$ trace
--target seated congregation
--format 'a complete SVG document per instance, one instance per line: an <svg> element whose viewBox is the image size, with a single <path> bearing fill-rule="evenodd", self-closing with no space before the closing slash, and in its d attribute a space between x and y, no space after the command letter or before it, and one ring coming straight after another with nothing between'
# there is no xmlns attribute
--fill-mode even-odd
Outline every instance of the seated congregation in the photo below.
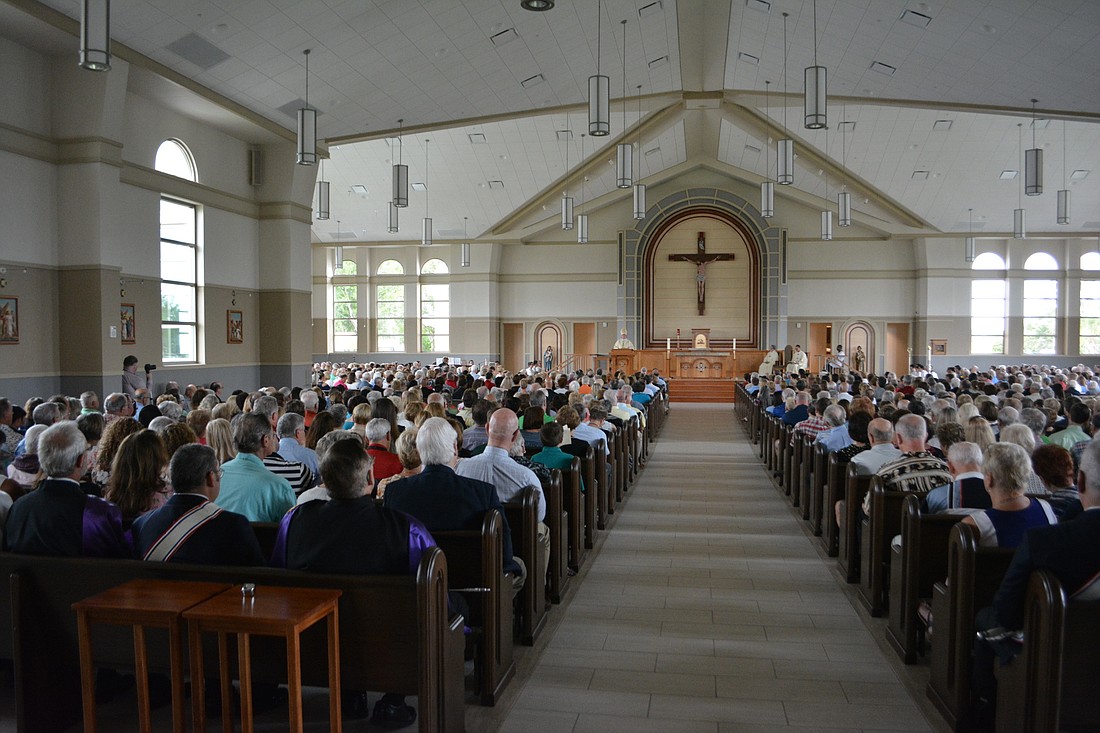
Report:
<svg viewBox="0 0 1100 733"><path fill-rule="evenodd" d="M398 728L419 721L421 730L464 731L464 697L492 706L514 673L513 639L530 646L629 488L644 465L667 407L663 381L648 374L544 373L537 368L515 375L495 365L315 364L312 386L224 392L222 385L165 385L155 397L151 379L123 379L123 389L100 400L95 393L30 398L21 406L0 398L0 540L8 573L49 587L36 595L34 583L7 599L0 614L13 623L25 618L39 624L35 642L0 645L0 658L12 660L20 730L49 730L75 723L80 714L78 677L65 673L52 680L30 658L47 653L37 638L56 637L74 673L79 659L70 604L118 583L120 578L225 579L244 569L278 585L339 579L342 668L386 645L396 669L343 674L342 715ZM285 677L255 684L247 708L234 696L233 705L256 713L286 705ZM108 702L134 685L125 664L97 670L96 703ZM392 629L385 643L359 629L364 611L371 617L397 615L413 632ZM149 676L150 699L155 706L169 703L167 679L157 671ZM220 694L207 674L205 700L211 711L221 710ZM104 564L102 573L67 565L46 567L63 559ZM48 711L38 704L47 686L57 702ZM403 576L415 585L395 586L386 578ZM456 628L462 648L449 653ZM443 596L430 589L441 579Z"/></svg>
<svg viewBox="0 0 1100 733"><path fill-rule="evenodd" d="M1093 437L1100 425L1100 393L1093 369L1032 366L949 368L941 377L914 364L909 375L874 375L838 368L820 375L777 369L772 359L768 372L748 375L738 391L737 414L779 487L821 540L823 553L836 557L840 578L857 585L856 596L872 617L885 617L885 639L927 684L928 697L955 731L1096 730L1096 718L1083 691L1095 676L1095 665L1079 645L1100 639L1100 446Z"/></svg>

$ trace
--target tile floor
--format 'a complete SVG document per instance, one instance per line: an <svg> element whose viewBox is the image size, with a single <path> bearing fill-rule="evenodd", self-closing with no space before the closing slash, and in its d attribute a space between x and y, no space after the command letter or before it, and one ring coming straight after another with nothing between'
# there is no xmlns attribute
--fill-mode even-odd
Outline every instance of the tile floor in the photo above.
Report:
<svg viewBox="0 0 1100 733"><path fill-rule="evenodd" d="M508 695L494 710L467 708L470 730L514 733L691 731L723 733L809 729L825 731L945 730L944 725L923 699L923 693L880 642L880 621L866 619L853 605L850 592L832 571L835 561L824 556L767 477L729 406L676 404L649 463L585 570L566 605L554 609L559 621L521 663Z"/></svg>

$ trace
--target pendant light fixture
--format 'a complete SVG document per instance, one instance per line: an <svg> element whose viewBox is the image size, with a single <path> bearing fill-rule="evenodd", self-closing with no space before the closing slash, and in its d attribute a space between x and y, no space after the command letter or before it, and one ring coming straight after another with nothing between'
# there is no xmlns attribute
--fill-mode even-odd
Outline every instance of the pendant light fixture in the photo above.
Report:
<svg viewBox="0 0 1100 733"><path fill-rule="evenodd" d="M468 232L467 227L468 217L464 216L464 238L461 244L461 267L469 267L471 258L471 246L468 240Z"/></svg>
<svg viewBox="0 0 1100 733"><path fill-rule="evenodd" d="M398 233L399 229L399 223L398 208L393 201L389 202L388 215L389 213L387 231L389 233Z"/></svg>
<svg viewBox="0 0 1100 733"><path fill-rule="evenodd" d="M597 2L598 17L597 22L597 74L589 77L589 134L595 136L606 136L610 133L609 104L609 77L601 74L601 62L602 40L601 36L602 24L602 2Z"/></svg>
<svg viewBox="0 0 1100 733"><path fill-rule="evenodd" d="M646 192L646 184L635 183L633 187L633 218L636 220L641 220L645 218L647 209ZM637 85L638 111L638 117L639 131L637 141L640 154L640 136L641 138L640 124L642 117L641 91L642 85ZM639 162L642 157L639 154Z"/></svg>
<svg viewBox="0 0 1100 733"><path fill-rule="evenodd" d="M974 263L976 256L976 240L973 234L973 208L969 208L969 234L965 240L965 246L964 255L966 263Z"/></svg>
<svg viewBox="0 0 1100 733"><path fill-rule="evenodd" d="M83 0L82 7L79 64L84 69L94 71L109 71L111 62L110 43L110 0Z"/></svg>
<svg viewBox="0 0 1100 733"><path fill-rule="evenodd" d="M318 193L318 208L316 216L317 220L329 220L330 216L330 183L324 179L324 160L322 159L320 164L321 170L321 180L317 183Z"/></svg>
<svg viewBox="0 0 1100 733"><path fill-rule="evenodd" d="M574 198L568 195L567 187L563 192L563 196L561 202L561 228L564 230L572 230L574 227ZM570 174L569 159L570 144L572 137L572 132L569 126L569 118L567 114L566 120L565 141L566 154L565 159L565 175L567 181Z"/></svg>
<svg viewBox="0 0 1100 733"><path fill-rule="evenodd" d="M1064 119L1063 124L1063 154L1062 158L1063 166L1063 186L1057 193L1057 224L1062 225L1066 225L1070 224L1070 192L1066 185L1066 122Z"/></svg>
<svg viewBox="0 0 1100 733"><path fill-rule="evenodd" d="M588 243L588 214L578 214L576 218L577 242L583 244ZM585 201L585 183L587 180L587 176L582 176L582 186L579 206L583 206ZM585 134L581 135L581 157L583 162L585 150L584 142Z"/></svg>
<svg viewBox="0 0 1100 733"><path fill-rule="evenodd" d="M409 185L408 176L408 166L403 164L403 140L402 135L403 119L399 119L399 133L397 138L398 160L393 166L393 185L392 202L395 207L403 208L408 206Z"/></svg>
<svg viewBox="0 0 1100 733"><path fill-rule="evenodd" d="M825 67L818 65L817 52L817 25L816 0L813 1L814 59L814 64L806 68L804 74L804 124L807 129L821 129L827 127L827 71Z"/></svg>
<svg viewBox="0 0 1100 733"><path fill-rule="evenodd" d="M821 228L820 237L822 241L831 241L833 237L833 212L828 206L829 201L828 180L828 170L823 168L822 172L824 176L826 208L821 213ZM825 138L825 157L828 158L828 132L826 129Z"/></svg>
<svg viewBox="0 0 1100 733"><path fill-rule="evenodd" d="M1014 220L1013 239L1026 239L1026 220L1025 211L1022 205L1024 182L1021 181L1018 208L1014 210ZM1019 146L1021 153L1021 157L1024 157L1023 151L1022 132L1022 123L1018 123L1018 128Z"/></svg>
<svg viewBox="0 0 1100 733"><path fill-rule="evenodd" d="M305 89L304 106L297 111L297 165L313 165L317 163L316 118L316 109L309 107L308 94L309 71L308 64L310 49L304 49L303 53L305 60Z"/></svg>
<svg viewBox="0 0 1100 733"><path fill-rule="evenodd" d="M783 90L784 94L783 107L783 138L778 141L777 150L777 184L782 185L793 185L794 171L794 141L788 136L787 119L787 58L788 54L787 35L787 23L788 13L783 12L783 21L784 52L783 59Z"/></svg>
<svg viewBox="0 0 1100 733"><path fill-rule="evenodd" d="M425 159L424 179L425 189L425 217L423 218L422 235L422 246L432 246L432 220L428 215L428 145L431 139L425 139L424 143Z"/></svg>
<svg viewBox="0 0 1100 733"><path fill-rule="evenodd" d="M1036 145L1036 111L1035 107L1038 100L1032 98L1032 128L1033 146L1025 152L1024 171L1025 195L1032 196L1041 195L1043 190L1043 150Z"/></svg>
<svg viewBox="0 0 1100 733"><path fill-rule="evenodd" d="M846 189L846 137L847 127L842 119L841 127L842 137L842 173L845 177L845 181L842 185L842 189L838 196L838 225L842 227L847 227L851 225L851 195ZM842 108L842 118L846 116L846 108Z"/></svg>
<svg viewBox="0 0 1100 733"><path fill-rule="evenodd" d="M769 143L770 115L770 81L765 80L766 120L764 128L765 146L765 158L766 180L761 183L760 194L760 206L761 216L766 219L774 217L774 184L770 177L770 147Z"/></svg>
<svg viewBox="0 0 1100 733"><path fill-rule="evenodd" d="M343 249L342 245L337 245L335 248L335 252L333 273L334 275L342 268L343 256ZM336 239L340 241L341 235L341 224L340 220L337 220L337 228Z"/></svg>
<svg viewBox="0 0 1100 733"><path fill-rule="evenodd" d="M631 188L633 181L632 146L625 141L616 145L616 169L617 173L616 180L616 186L621 189ZM622 73L622 88L623 126L624 138L627 126L626 102L627 98L626 83L626 33L627 19L621 21L623 32Z"/></svg>

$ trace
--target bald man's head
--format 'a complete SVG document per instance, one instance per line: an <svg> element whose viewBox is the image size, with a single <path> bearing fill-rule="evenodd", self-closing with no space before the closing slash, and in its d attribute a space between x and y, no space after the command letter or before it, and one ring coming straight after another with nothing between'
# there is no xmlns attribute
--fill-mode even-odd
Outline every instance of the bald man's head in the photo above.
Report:
<svg viewBox="0 0 1100 733"><path fill-rule="evenodd" d="M894 432L893 427L889 420L882 418L875 418L868 424L868 437L872 445L887 444L892 444L894 437Z"/></svg>
<svg viewBox="0 0 1100 733"><path fill-rule="evenodd" d="M518 430L518 417L511 409L503 408L493 412L488 422L488 446L508 449L512 444L515 434Z"/></svg>

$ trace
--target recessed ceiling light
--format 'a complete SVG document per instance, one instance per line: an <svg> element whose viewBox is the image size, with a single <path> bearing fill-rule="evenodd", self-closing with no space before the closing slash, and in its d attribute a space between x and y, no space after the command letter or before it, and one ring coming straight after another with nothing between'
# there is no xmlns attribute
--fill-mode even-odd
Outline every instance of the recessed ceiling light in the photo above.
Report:
<svg viewBox="0 0 1100 733"><path fill-rule="evenodd" d="M494 190L500 190L504 188L504 184L503 181L497 180L489 180L488 185L489 189Z"/></svg>
<svg viewBox="0 0 1100 733"><path fill-rule="evenodd" d="M569 141L573 139L573 134L572 130L566 129L564 130L556 130L556 136L557 140L562 141Z"/></svg>
<svg viewBox="0 0 1100 733"><path fill-rule="evenodd" d="M771 3L766 0L746 0L746 8L765 13L770 12L771 7Z"/></svg>
<svg viewBox="0 0 1100 733"><path fill-rule="evenodd" d="M656 154L660 152L660 148L659 146L646 150L644 155L648 156Z"/></svg>
<svg viewBox="0 0 1100 733"><path fill-rule="evenodd" d="M427 190L426 184L422 182L412 182L410 185L414 191L422 192Z"/></svg>
<svg viewBox="0 0 1100 733"><path fill-rule="evenodd" d="M753 55L739 51L737 59L746 62L753 65L759 65L759 58Z"/></svg>
<svg viewBox="0 0 1100 733"><path fill-rule="evenodd" d="M925 170L917 170L912 172L911 180L927 180L929 176L929 171Z"/></svg>
<svg viewBox="0 0 1100 733"><path fill-rule="evenodd" d="M874 61L870 67L871 70L886 75L893 75L897 68L891 65L876 61Z"/></svg>
<svg viewBox="0 0 1100 733"><path fill-rule="evenodd" d="M946 119L936 120L933 124L933 130L938 131L947 131L951 129L954 120Z"/></svg>
<svg viewBox="0 0 1100 733"><path fill-rule="evenodd" d="M469 142L472 144L487 144L487 139L484 133L469 133L468 136Z"/></svg>
<svg viewBox="0 0 1100 733"><path fill-rule="evenodd" d="M743 147L745 151L753 154L758 154L761 152L761 148L751 144L747 144Z"/></svg>
<svg viewBox="0 0 1100 733"><path fill-rule="evenodd" d="M1014 170L1003 170L998 178L1001 180L1013 180L1018 176L1018 171Z"/></svg>
<svg viewBox="0 0 1100 733"><path fill-rule="evenodd" d="M668 63L669 57L666 55L661 57L654 59L648 62L649 69L654 69L664 65Z"/></svg>
<svg viewBox="0 0 1100 733"><path fill-rule="evenodd" d="M909 10L904 10L900 17L901 22L920 28L927 28L930 23L932 18L926 14Z"/></svg>
<svg viewBox="0 0 1100 733"><path fill-rule="evenodd" d="M400 137L386 137L385 140L386 144L392 147L400 145Z"/></svg>
<svg viewBox="0 0 1100 733"><path fill-rule="evenodd" d="M543 74L539 73L521 81L521 86L525 88L530 88L539 85L545 81Z"/></svg>
<svg viewBox="0 0 1100 733"><path fill-rule="evenodd" d="M856 126L856 121L844 121L839 123L838 127L839 131L850 133L853 132Z"/></svg>
<svg viewBox="0 0 1100 733"><path fill-rule="evenodd" d="M988 34L995 34L997 31L996 27L992 25L987 24L980 26L981 32Z"/></svg>
<svg viewBox="0 0 1100 733"><path fill-rule="evenodd" d="M366 196L368 194L368 190L365 185L359 184L353 184L351 188L352 193L362 196Z"/></svg>
<svg viewBox="0 0 1100 733"><path fill-rule="evenodd" d="M554 8L555 4L555 0L521 0L520 4L523 9L536 12L548 11Z"/></svg>
<svg viewBox="0 0 1100 733"><path fill-rule="evenodd" d="M518 35L514 28L509 28L489 37L494 46L499 47L517 39Z"/></svg>
<svg viewBox="0 0 1100 733"><path fill-rule="evenodd" d="M1077 169L1070 174L1070 178L1076 180L1083 180L1089 175L1090 171L1086 169Z"/></svg>
<svg viewBox="0 0 1100 733"><path fill-rule="evenodd" d="M1041 118L1037 118L1032 121L1032 125L1034 129L1046 129L1050 123L1050 119Z"/></svg>
<svg viewBox="0 0 1100 733"><path fill-rule="evenodd" d="M643 6L638 9L638 13L639 17L645 17L662 12L663 8L662 0L654 0L656 1Z"/></svg>

